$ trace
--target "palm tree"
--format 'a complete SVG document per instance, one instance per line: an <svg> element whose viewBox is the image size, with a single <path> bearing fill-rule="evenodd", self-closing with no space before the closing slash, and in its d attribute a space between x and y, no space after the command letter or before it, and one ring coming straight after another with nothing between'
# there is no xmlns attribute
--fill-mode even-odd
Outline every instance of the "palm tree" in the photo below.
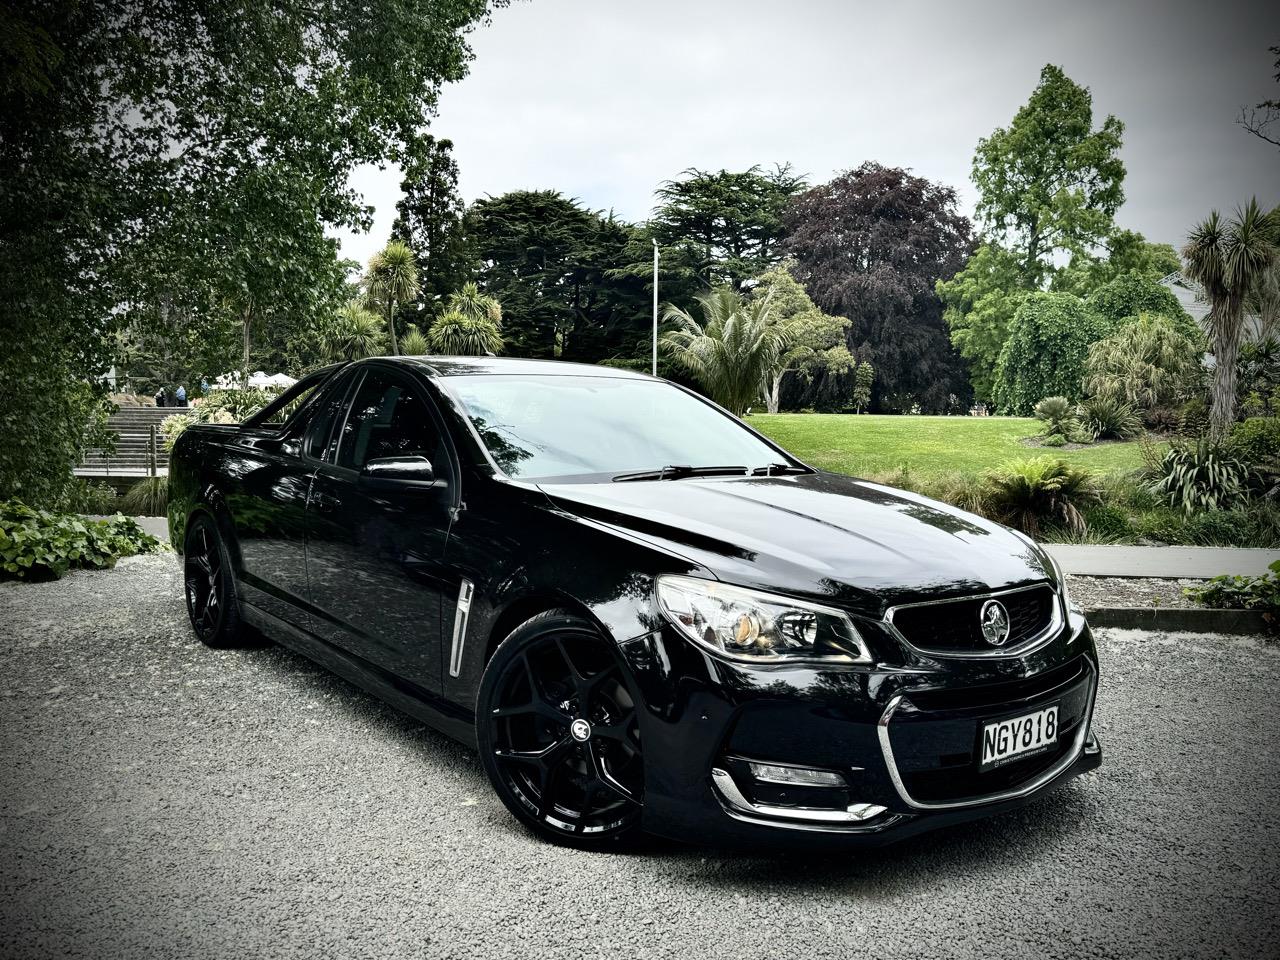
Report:
<svg viewBox="0 0 1280 960"><path fill-rule="evenodd" d="M678 326L662 336L661 344L665 351L697 380L714 400L739 417L761 397L768 377L781 365L792 335L788 327L774 322L772 295L748 301L731 288L721 287L697 297L703 318L702 324L686 311L669 305L664 312L664 319Z"/></svg>
<svg viewBox="0 0 1280 960"><path fill-rule="evenodd" d="M424 336L415 324L410 324L401 344L405 356L421 356L430 352L429 344Z"/></svg>
<svg viewBox="0 0 1280 960"><path fill-rule="evenodd" d="M1216 210L1192 231L1182 252L1187 267L1186 274L1202 286L1211 306L1208 316L1215 363L1211 396L1210 433L1219 440L1226 435L1235 419L1236 372L1243 322L1245 299L1260 285L1266 272L1274 266L1277 256L1277 211L1264 215L1254 199L1229 222L1223 222Z"/></svg>
<svg viewBox="0 0 1280 960"><path fill-rule="evenodd" d="M446 312L456 312L475 320L487 320L500 330L502 322L502 310L499 301L495 298L480 292L475 282L466 282L460 290L449 295Z"/></svg>
<svg viewBox="0 0 1280 960"><path fill-rule="evenodd" d="M353 300L340 308L333 322L321 332L321 348L326 356L332 360L353 360L375 355L382 351L384 343L381 318L358 301Z"/></svg>
<svg viewBox="0 0 1280 960"><path fill-rule="evenodd" d="M426 333L426 341L433 352L446 355L465 356L481 356L498 353L503 348L503 339L500 330L488 317L475 318L454 310L448 310L434 321Z"/></svg>
<svg viewBox="0 0 1280 960"><path fill-rule="evenodd" d="M367 270L367 282L370 295L382 303L386 311L386 318L391 340L391 351L394 356L399 353L394 317L397 307L416 296L420 289L417 267L416 255L405 243L392 239L385 248L370 259Z"/></svg>

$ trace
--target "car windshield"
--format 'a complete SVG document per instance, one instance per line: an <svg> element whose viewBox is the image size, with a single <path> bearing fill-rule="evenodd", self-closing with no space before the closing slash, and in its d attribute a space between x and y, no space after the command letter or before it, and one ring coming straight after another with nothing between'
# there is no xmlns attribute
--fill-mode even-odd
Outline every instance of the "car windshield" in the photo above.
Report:
<svg viewBox="0 0 1280 960"><path fill-rule="evenodd" d="M654 471L670 466L692 467L739 466L747 470L781 462L780 453L736 422L687 392L661 381L594 376L468 375L446 378L448 386L458 398L497 465L510 477L530 479Z"/></svg>

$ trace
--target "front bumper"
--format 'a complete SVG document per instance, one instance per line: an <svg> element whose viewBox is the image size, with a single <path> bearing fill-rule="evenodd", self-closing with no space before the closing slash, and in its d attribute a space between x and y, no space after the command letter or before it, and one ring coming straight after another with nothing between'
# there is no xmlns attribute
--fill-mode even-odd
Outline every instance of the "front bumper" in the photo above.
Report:
<svg viewBox="0 0 1280 960"><path fill-rule="evenodd" d="M1029 803L1101 763L1101 746L1090 728L1099 670L1092 637L1082 616L1072 614L1060 637L1026 657L997 661L934 661L918 657L872 670L754 667L726 663L697 650L672 631L663 630L623 645L647 709L640 730L646 758L645 827L656 834L709 843L800 846L879 845L927 830L991 815ZM1057 703L1063 729L1054 750L979 773L975 753L983 723L1036 710ZM837 771L848 784L843 791L780 787L752 779L750 761Z"/></svg>

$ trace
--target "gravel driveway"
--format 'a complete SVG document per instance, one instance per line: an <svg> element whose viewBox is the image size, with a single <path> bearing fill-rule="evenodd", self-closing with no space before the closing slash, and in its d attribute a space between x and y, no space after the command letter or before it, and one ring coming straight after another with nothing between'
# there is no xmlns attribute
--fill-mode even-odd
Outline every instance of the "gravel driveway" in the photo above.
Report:
<svg viewBox="0 0 1280 960"><path fill-rule="evenodd" d="M73 574L56 585L0 585L0 754L5 786L0 798L0 955L18 957L713 957L821 957L1276 956L1280 875L1277 822L1280 650L1261 641L1109 631L1100 635L1104 674L1097 721L1109 757L1102 770L1015 814L921 838L869 855L771 859L652 842L639 851L592 856L538 843L515 824L492 796L475 756L281 648L219 653L201 648L188 632L172 555L125 560L115 571Z"/></svg>

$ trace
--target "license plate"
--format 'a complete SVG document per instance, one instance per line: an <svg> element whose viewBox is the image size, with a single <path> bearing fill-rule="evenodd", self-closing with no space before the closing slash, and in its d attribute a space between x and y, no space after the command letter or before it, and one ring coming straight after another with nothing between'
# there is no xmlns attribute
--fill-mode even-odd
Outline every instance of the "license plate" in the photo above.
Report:
<svg viewBox="0 0 1280 960"><path fill-rule="evenodd" d="M1058 704L1021 716L990 723L983 725L980 771L997 767L1012 760L1048 750L1058 741Z"/></svg>

